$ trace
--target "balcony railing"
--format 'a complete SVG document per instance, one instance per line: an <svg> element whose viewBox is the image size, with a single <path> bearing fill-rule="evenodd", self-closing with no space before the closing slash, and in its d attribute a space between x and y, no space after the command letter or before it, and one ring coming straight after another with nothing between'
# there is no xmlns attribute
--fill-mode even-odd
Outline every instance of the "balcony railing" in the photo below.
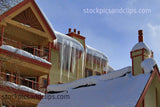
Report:
<svg viewBox="0 0 160 107"><path fill-rule="evenodd" d="M7 38L3 38L3 45L9 45L19 49L21 49L30 53L34 55L42 58L48 60L49 58L49 50L47 48L43 50L39 49L38 50L38 46L30 46L23 44L20 42Z"/></svg>
<svg viewBox="0 0 160 107"><path fill-rule="evenodd" d="M30 88L41 92L44 93L46 92L46 86L43 86L43 84L41 84L36 81L31 80L26 78L23 78L19 76L10 74L11 73L0 72L0 81L6 81L14 83L20 85L26 86Z"/></svg>

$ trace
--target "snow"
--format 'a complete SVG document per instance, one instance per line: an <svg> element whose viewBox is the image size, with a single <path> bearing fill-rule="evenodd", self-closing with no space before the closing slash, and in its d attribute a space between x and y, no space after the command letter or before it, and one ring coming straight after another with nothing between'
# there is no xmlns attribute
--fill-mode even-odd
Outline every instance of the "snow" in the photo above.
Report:
<svg viewBox="0 0 160 107"><path fill-rule="evenodd" d="M136 104L141 95L146 84L151 74L149 73L145 74L142 74L135 76L130 75L132 74L128 74L125 76L121 77L110 80L100 81L94 86L86 87L75 89L69 89L69 90L62 93L53 94L49 93L45 95L38 105L38 107L135 107ZM67 99L57 99L57 96L65 96L63 95L67 95L70 97Z"/></svg>
<svg viewBox="0 0 160 107"><path fill-rule="evenodd" d="M92 55L103 59L107 61L108 61L108 59L106 55L105 55L101 52L87 45L86 46L86 53Z"/></svg>
<svg viewBox="0 0 160 107"><path fill-rule="evenodd" d="M99 81L104 80L108 80L117 78L122 76L127 73L131 72L131 67L129 66L130 67L126 67L122 69L115 71L113 71L109 73L99 76L93 76L82 79L77 80L71 83L61 84L53 85L49 85L47 88L47 90L48 92L53 91L66 91L66 90L75 88L81 86L86 85L90 85L97 84Z"/></svg>
<svg viewBox="0 0 160 107"><path fill-rule="evenodd" d="M53 42L55 42L55 41L62 44L70 46L79 50L84 51L84 49L81 43L74 39L66 35L56 31L54 32L57 39Z"/></svg>
<svg viewBox="0 0 160 107"><path fill-rule="evenodd" d="M48 64L52 64L46 60L34 55L33 55L30 53L26 51L13 47L9 45L2 45L0 48L14 53L24 56L30 58L37 60L41 62L47 63Z"/></svg>
<svg viewBox="0 0 160 107"><path fill-rule="evenodd" d="M4 81L0 81L2 85L7 86L12 88L21 90L29 92L40 95L44 95L44 93L42 93L33 89L30 88L26 86L20 85L15 84L15 83Z"/></svg>
<svg viewBox="0 0 160 107"><path fill-rule="evenodd" d="M99 79L102 80L108 80L117 78L122 76L126 74L131 72L132 71L132 67L130 66L128 67L126 67L119 70L110 72L104 75L99 76Z"/></svg>
<svg viewBox="0 0 160 107"><path fill-rule="evenodd" d="M149 53L150 55L151 53L151 51L147 45L143 42L140 42L136 44L132 49L132 51L139 50L139 49L143 49L143 48L147 50Z"/></svg>
<svg viewBox="0 0 160 107"><path fill-rule="evenodd" d="M145 59L141 64L142 69L143 68L145 73L151 73L149 72L153 71L153 67L157 64L155 60L152 58L147 58L149 59Z"/></svg>

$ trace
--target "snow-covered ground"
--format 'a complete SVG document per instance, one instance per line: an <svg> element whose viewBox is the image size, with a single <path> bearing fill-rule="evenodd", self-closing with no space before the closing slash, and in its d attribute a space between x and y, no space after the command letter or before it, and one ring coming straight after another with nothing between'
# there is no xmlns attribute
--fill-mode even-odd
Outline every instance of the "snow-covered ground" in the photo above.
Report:
<svg viewBox="0 0 160 107"><path fill-rule="evenodd" d="M49 64L51 64L51 63L44 59L34 55L26 51L13 47L9 45L2 45L0 48L14 53L24 56L30 58L35 59L35 60Z"/></svg>
<svg viewBox="0 0 160 107"><path fill-rule="evenodd" d="M40 95L44 95L45 94L40 92L36 90L35 90L23 85L19 85L11 82L5 81L0 81L0 83L1 85L10 87L16 89L25 91L29 92Z"/></svg>

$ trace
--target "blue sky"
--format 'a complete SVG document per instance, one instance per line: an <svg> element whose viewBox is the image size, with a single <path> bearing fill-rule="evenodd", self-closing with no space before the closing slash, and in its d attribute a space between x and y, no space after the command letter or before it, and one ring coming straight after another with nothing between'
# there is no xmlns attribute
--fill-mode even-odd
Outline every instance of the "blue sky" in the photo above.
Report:
<svg viewBox="0 0 160 107"><path fill-rule="evenodd" d="M160 1L158 0L117 0L79 0L35 0L39 6L44 12L52 24L54 29L62 33L67 33L69 28L80 30L82 35L86 37L86 44L87 44L101 51L107 55L109 59L109 64L115 69L119 69L123 67L131 65L130 52L132 48L138 41L138 35L137 33L139 29L144 29L144 41L150 48L154 53L154 57L160 66L160 47L159 49L160 43L160 5L159 7ZM92 9L98 8L115 9L125 8L134 9L151 9L151 13L147 14L110 14L88 14L84 13L83 9L87 9Z"/></svg>

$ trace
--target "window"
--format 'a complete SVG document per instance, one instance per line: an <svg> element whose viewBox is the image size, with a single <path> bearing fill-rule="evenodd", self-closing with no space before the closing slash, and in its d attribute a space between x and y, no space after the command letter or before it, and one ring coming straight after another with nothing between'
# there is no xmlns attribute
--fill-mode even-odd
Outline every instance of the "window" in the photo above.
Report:
<svg viewBox="0 0 160 107"><path fill-rule="evenodd" d="M93 75L93 74L92 70L86 69L85 70L85 77L88 77Z"/></svg>
<svg viewBox="0 0 160 107"><path fill-rule="evenodd" d="M47 87L48 83L47 79L44 78L42 79L43 87Z"/></svg>
<svg viewBox="0 0 160 107"><path fill-rule="evenodd" d="M25 47L22 49L34 55L38 56L39 54L38 49L37 51L38 47L39 46L28 46L30 47Z"/></svg>
<svg viewBox="0 0 160 107"><path fill-rule="evenodd" d="M97 76L101 75L101 73L97 72L96 73Z"/></svg>
<svg viewBox="0 0 160 107"><path fill-rule="evenodd" d="M43 58L47 60L48 60L49 49L45 47L44 46Z"/></svg>

